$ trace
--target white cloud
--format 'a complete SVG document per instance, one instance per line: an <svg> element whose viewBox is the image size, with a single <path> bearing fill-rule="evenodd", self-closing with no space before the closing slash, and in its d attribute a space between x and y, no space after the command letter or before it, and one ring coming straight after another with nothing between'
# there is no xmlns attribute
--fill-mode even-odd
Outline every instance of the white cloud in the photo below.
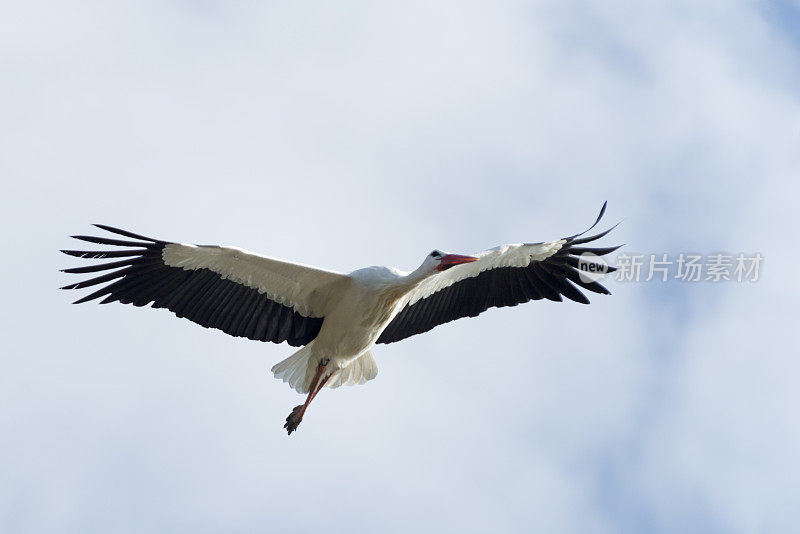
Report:
<svg viewBox="0 0 800 534"><path fill-rule="evenodd" d="M792 531L800 470L794 457L800 433L792 415L798 366L791 354L798 290L787 233L797 196L797 86L796 53L751 3L543 3L283 5L186 2L72 6L46 3L3 6L0 57L8 82L0 85L2 175L7 177L2 214L10 260L4 261L4 371L0 377L0 529L17 532L265 529L530 531ZM595 298L592 306L540 303L485 314L376 351L380 377L366 386L324 392L290 440L279 427L297 397L266 371L290 350L232 339L160 312L101 306L68 307L57 270L68 262L54 253L91 222L104 222L171 239L230 244L343 271L374 263L414 267L433 246L465 252L505 242L546 239L581 230L607 197L610 220L627 219L608 242L626 242L630 251L761 251L766 257L763 281L752 285L615 285L613 297Z"/></svg>

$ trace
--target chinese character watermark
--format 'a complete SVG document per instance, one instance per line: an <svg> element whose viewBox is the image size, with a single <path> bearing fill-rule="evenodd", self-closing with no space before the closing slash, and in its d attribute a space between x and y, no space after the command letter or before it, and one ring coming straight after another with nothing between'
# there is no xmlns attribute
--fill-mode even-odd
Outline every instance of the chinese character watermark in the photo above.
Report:
<svg viewBox="0 0 800 534"><path fill-rule="evenodd" d="M716 253L707 255L683 253L673 257L666 253L658 254L632 254L622 253L617 256L613 269L602 257L587 252L579 257L579 267L582 280L588 282L600 280L611 273L616 281L627 282L653 281L666 282L673 280L684 282L758 282L764 257L760 253L747 254L743 253L734 254Z"/></svg>

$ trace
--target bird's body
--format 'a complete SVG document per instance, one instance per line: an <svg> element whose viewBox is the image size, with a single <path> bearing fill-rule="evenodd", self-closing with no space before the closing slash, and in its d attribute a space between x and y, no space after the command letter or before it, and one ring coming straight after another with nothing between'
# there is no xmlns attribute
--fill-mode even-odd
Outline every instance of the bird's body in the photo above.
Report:
<svg viewBox="0 0 800 534"><path fill-rule="evenodd" d="M202 246L161 241L98 224L100 228L137 240L131 241L83 236L74 237L94 243L137 248L133 250L89 251L63 251L69 255L87 258L129 258L109 263L64 270L73 273L113 271L63 288L72 289L112 282L76 302L83 302L104 296L103 303L112 301L166 308L201 325L256 340L288 343L302 348L272 368L274 374L299 392L309 393L306 403L295 408L284 426L291 432L296 429L313 397L324 387L367 382L377 375L377 366L371 352L374 344L398 341L461 317L474 316L491 307L511 306L536 299L561 300L561 296L588 303L578 287L597 293L609 293L606 289L586 274L597 269L596 261L580 262L580 254L591 253L595 260L617 248L577 248L608 233L577 240L581 234L551 242L505 245L469 257L432 251L415 271L407 272L384 266L367 267L345 274L261 256L234 247Z"/></svg>
<svg viewBox="0 0 800 534"><path fill-rule="evenodd" d="M397 270L376 266L353 271L348 276L349 280L341 289L316 338L308 346L308 359L313 364L307 368L309 372L321 361L329 361L329 368L332 375L347 367L372 348L386 325L391 319L406 288L404 278ZM302 382L289 383L300 392L308 392L309 373ZM357 382L362 381L360 376L353 379ZM363 377L368 380L374 376Z"/></svg>
<svg viewBox="0 0 800 534"><path fill-rule="evenodd" d="M374 345L380 334L393 316L401 298L411 285L399 271L385 267L376 266L356 270L349 274L350 281L324 322L315 342L315 355L322 359L329 359L336 368L344 368Z"/></svg>

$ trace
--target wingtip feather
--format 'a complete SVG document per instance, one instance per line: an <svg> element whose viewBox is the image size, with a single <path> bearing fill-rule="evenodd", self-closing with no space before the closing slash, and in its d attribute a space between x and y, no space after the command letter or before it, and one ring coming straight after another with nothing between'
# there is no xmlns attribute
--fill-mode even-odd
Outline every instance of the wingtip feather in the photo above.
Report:
<svg viewBox="0 0 800 534"><path fill-rule="evenodd" d="M158 243L162 241L124 230L114 227L107 225L95 223L93 226L109 232L127 237L148 241L154 243Z"/></svg>
<svg viewBox="0 0 800 534"><path fill-rule="evenodd" d="M603 205L596 219L592 225L588 228L582 232L577 234L573 235L566 239L570 240L580 236L588 232L594 228L598 224L602 218L606 210L608 201L606 200Z"/></svg>

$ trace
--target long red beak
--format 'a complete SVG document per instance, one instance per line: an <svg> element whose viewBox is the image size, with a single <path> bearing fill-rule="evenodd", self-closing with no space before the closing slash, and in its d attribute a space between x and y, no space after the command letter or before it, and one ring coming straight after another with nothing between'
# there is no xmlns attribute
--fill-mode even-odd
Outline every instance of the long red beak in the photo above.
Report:
<svg viewBox="0 0 800 534"><path fill-rule="evenodd" d="M441 258L439 266L437 266L437 271L443 271L460 264L473 262L478 260L480 258L469 256L460 255L454 254L448 254Z"/></svg>

